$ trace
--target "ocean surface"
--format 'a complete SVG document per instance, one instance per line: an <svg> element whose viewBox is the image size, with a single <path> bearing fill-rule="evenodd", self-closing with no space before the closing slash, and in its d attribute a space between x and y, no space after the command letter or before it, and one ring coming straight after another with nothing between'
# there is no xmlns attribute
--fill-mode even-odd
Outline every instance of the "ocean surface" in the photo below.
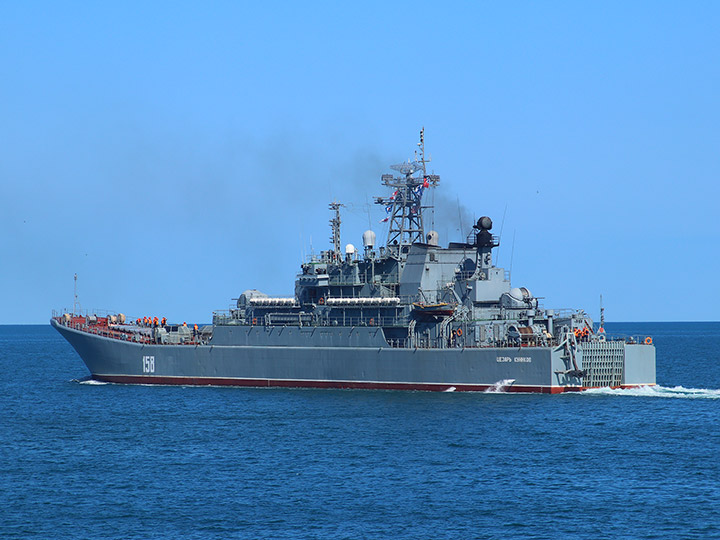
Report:
<svg viewBox="0 0 720 540"><path fill-rule="evenodd" d="M652 335L657 349L657 387L633 390L600 390L558 395L127 386L87 382L88 371L74 351L50 326L0 326L0 537L37 539L272 538L375 539L383 538L444 539L536 538L541 539L720 538L720 323L608 323L609 332Z"/></svg>

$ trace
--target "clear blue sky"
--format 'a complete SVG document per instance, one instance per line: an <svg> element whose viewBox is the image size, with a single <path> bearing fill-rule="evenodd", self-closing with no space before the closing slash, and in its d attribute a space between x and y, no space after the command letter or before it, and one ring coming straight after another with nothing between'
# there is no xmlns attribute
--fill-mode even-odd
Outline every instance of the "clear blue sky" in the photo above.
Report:
<svg viewBox="0 0 720 540"><path fill-rule="evenodd" d="M382 239L382 208L365 209L373 195L385 195L378 180L389 164L410 158L423 125L434 171L441 175L436 226L443 241L460 238L459 218L489 214L498 228L505 214L499 265L512 268L514 285L527 287L550 308L583 308L596 317L601 293L609 321L719 320L712 293L720 275L720 187L720 3L714 2L123 2L2 2L0 10L0 318L2 324L47 322L52 309L72 306L73 274L77 271L82 307L203 322L249 287L280 295L292 294L294 277L303 253L328 248L328 203L334 198L351 205L344 215L342 242L359 244L369 221Z"/></svg>

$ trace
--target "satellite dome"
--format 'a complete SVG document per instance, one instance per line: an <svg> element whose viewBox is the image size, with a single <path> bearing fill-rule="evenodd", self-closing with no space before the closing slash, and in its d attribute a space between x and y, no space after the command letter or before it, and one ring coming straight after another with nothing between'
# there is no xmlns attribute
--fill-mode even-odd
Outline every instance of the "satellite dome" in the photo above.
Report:
<svg viewBox="0 0 720 540"><path fill-rule="evenodd" d="M478 229L488 230L492 229L492 222L491 218L487 216L484 216L479 219L478 219L476 227Z"/></svg>
<svg viewBox="0 0 720 540"><path fill-rule="evenodd" d="M364 247L371 248L375 245L376 239L376 234L371 230L366 230L362 235Z"/></svg>
<svg viewBox="0 0 720 540"><path fill-rule="evenodd" d="M521 301L525 298L524 297L522 290L519 288L515 287L510 290L509 293L512 298L516 300Z"/></svg>
<svg viewBox="0 0 720 540"><path fill-rule="evenodd" d="M353 244L347 244L345 247L345 254L347 255L351 255L355 253L355 248Z"/></svg>

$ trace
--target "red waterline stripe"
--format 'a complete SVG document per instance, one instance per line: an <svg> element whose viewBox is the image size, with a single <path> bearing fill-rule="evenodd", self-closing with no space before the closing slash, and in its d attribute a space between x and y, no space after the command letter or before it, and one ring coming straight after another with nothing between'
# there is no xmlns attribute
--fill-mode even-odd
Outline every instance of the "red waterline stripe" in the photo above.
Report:
<svg viewBox="0 0 720 540"><path fill-rule="evenodd" d="M264 379L173 377L153 376L109 375L93 375L94 379L106 382L136 384L182 385L207 386L278 387L353 389L411 390L428 391L446 391L453 387L455 391L465 391L482 392L495 386L491 385L447 384L408 383L344 381L286 380ZM556 394L566 392L576 392L586 389L582 387L512 385L504 388L504 392L543 393Z"/></svg>

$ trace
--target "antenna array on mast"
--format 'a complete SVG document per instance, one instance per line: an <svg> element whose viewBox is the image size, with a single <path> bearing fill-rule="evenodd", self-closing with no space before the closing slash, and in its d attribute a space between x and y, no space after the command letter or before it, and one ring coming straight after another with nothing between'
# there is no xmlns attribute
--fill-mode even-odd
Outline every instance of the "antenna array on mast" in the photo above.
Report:
<svg viewBox="0 0 720 540"><path fill-rule="evenodd" d="M383 174L381 178L382 183L395 191L388 197L376 197L374 202L385 207L389 216L382 221L390 223L386 245L391 252L399 250L399 246L408 245L417 242L425 242L425 237L423 219L423 209L432 207L422 205L422 197L424 189L431 187L436 187L440 180L440 176L427 174L426 164L432 160L425 157L424 128L420 132L419 148L415 153L415 160L390 166L393 170L397 171L402 175L397 177L390 174Z"/></svg>

